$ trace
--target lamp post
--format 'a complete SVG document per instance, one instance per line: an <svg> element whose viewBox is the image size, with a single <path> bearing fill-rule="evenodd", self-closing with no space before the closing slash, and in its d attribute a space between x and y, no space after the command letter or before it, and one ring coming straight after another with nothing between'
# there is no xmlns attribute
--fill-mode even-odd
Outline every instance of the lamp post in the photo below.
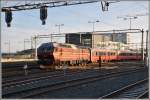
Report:
<svg viewBox="0 0 150 100"><path fill-rule="evenodd" d="M93 33L95 28L95 23L101 22L98 20L94 21L88 21L88 23L91 23L93 28Z"/></svg>
<svg viewBox="0 0 150 100"><path fill-rule="evenodd" d="M94 34L95 28L95 23L101 22L98 20L94 21L89 21L87 22L92 24L93 32ZM94 48L94 37L92 33L92 48Z"/></svg>
<svg viewBox="0 0 150 100"><path fill-rule="evenodd" d="M54 26L58 27L58 31L60 35L60 30L61 26L64 26L64 24L57 24Z"/></svg>
<svg viewBox="0 0 150 100"><path fill-rule="evenodd" d="M129 20L129 28L131 31L132 19L136 19L139 18L135 16L133 17L126 17L122 18L125 20Z"/></svg>

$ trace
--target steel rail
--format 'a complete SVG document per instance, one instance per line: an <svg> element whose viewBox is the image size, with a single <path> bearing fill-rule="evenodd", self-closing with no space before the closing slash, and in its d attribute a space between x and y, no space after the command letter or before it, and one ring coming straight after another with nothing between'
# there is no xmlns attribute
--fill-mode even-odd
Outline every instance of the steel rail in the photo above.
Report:
<svg viewBox="0 0 150 100"><path fill-rule="evenodd" d="M148 97L149 90L148 92L148 90L146 91L142 94L137 97L137 99L142 99L146 97Z"/></svg>
<svg viewBox="0 0 150 100"><path fill-rule="evenodd" d="M58 74L60 72L60 73L63 71L53 71L54 72L50 71L40 71L42 72L39 71L32 73L30 73L29 76L20 77L16 79L15 77L15 79L11 79L11 80L6 78L5 80L7 81L2 81L2 85L6 86L4 85L8 84L12 84L10 83L17 81L25 80L31 78L29 79L33 78L40 77L47 75L53 75L57 73ZM23 70L23 72L24 72L24 71ZM32 75L32 76L31 77L31 75ZM22 80L20 80L20 79L21 79Z"/></svg>
<svg viewBox="0 0 150 100"><path fill-rule="evenodd" d="M125 96L128 92L127 93L124 91L128 91L126 90L131 89L138 85L144 84L143 83L148 81L148 78L145 78L145 79L138 81L123 87L119 89L109 93L109 94L104 95L99 98L115 98L116 96L116 99L118 95L122 95L125 94ZM130 96L130 97L129 96L125 98L131 98L133 95L132 93ZM137 98L139 98L138 95ZM147 92L147 91L146 90L146 92ZM145 92L144 91L144 93L145 93ZM142 95L143 95L143 94L142 93ZM122 98L123 98L123 97L122 96Z"/></svg>

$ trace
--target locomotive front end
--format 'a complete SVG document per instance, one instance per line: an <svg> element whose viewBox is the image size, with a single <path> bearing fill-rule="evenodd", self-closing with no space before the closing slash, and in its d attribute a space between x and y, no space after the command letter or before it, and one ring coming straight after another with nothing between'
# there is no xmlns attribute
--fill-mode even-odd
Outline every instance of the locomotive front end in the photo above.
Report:
<svg viewBox="0 0 150 100"><path fill-rule="evenodd" d="M53 64L54 60L54 54L53 56L54 48L53 43L44 43L40 46L39 47L37 50L38 62L40 64L46 64L50 65Z"/></svg>

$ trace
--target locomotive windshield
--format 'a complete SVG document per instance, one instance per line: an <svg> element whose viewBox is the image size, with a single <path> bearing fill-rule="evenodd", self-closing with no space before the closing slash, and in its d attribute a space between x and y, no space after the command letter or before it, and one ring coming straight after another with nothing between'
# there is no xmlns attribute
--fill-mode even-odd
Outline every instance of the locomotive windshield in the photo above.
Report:
<svg viewBox="0 0 150 100"><path fill-rule="evenodd" d="M37 52L40 53L46 52L44 53L49 52L53 52L53 44L51 43L46 43L42 44L38 49Z"/></svg>

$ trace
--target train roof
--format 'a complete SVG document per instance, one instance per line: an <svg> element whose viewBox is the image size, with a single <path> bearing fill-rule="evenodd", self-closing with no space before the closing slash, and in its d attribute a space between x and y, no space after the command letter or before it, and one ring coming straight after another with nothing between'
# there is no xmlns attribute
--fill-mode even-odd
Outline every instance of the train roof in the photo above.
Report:
<svg viewBox="0 0 150 100"><path fill-rule="evenodd" d="M49 42L41 44L41 46L47 46L60 47L65 47L70 48L77 49L77 46L73 44L62 43L52 42Z"/></svg>
<svg viewBox="0 0 150 100"><path fill-rule="evenodd" d="M89 48L88 47L75 45L76 44L63 43L51 42L47 42L49 43L44 43L40 46L49 46L60 47L64 47L76 49L80 48L85 49Z"/></svg>

